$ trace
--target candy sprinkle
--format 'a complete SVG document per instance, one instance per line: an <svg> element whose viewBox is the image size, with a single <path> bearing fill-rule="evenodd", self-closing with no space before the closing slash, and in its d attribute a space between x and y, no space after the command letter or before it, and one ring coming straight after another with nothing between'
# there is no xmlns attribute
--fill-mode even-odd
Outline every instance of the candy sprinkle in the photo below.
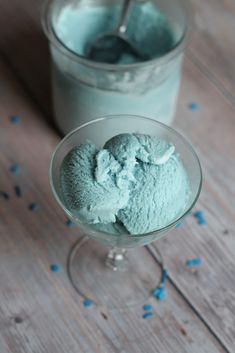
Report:
<svg viewBox="0 0 235 353"><path fill-rule="evenodd" d="M154 310L153 306L149 304L145 304L143 307L144 312L145 311L148 311L149 312Z"/></svg>
<svg viewBox="0 0 235 353"><path fill-rule="evenodd" d="M61 269L59 265L55 264L52 264L50 267L51 271L55 273L59 273Z"/></svg>
<svg viewBox="0 0 235 353"><path fill-rule="evenodd" d="M165 285L167 281L168 276L168 272L166 268L163 268L162 273L161 281L161 285Z"/></svg>
<svg viewBox="0 0 235 353"><path fill-rule="evenodd" d="M19 125L21 121L21 117L19 116L11 116L10 120L12 124Z"/></svg>
<svg viewBox="0 0 235 353"><path fill-rule="evenodd" d="M10 167L10 171L13 175L18 176L20 174L21 170L20 166L16 164L15 164Z"/></svg>
<svg viewBox="0 0 235 353"><path fill-rule="evenodd" d="M39 205L36 203L31 203L28 208L29 208L30 211L35 212L39 209Z"/></svg>
<svg viewBox="0 0 235 353"><path fill-rule="evenodd" d="M17 185L15 187L15 192L17 197L21 197L22 196L22 192L21 188Z"/></svg>
<svg viewBox="0 0 235 353"><path fill-rule="evenodd" d="M74 228L76 225L72 220L68 219L65 224L67 224L65 225L69 228Z"/></svg>
<svg viewBox="0 0 235 353"><path fill-rule="evenodd" d="M0 196L6 200L9 200L10 196L9 198L9 194L3 191L0 191Z"/></svg>
<svg viewBox="0 0 235 353"><path fill-rule="evenodd" d="M189 109L194 112L198 110L199 108L199 104L194 102L193 102L189 104Z"/></svg>
<svg viewBox="0 0 235 353"><path fill-rule="evenodd" d="M94 304L92 300L87 298L88 299L84 299L83 304L85 308L89 308L93 307Z"/></svg>
<svg viewBox="0 0 235 353"><path fill-rule="evenodd" d="M198 219L198 224L201 225L207 225L207 220L206 222L205 218L202 218Z"/></svg>
<svg viewBox="0 0 235 353"><path fill-rule="evenodd" d="M160 301L165 301L167 298L167 291L165 287L160 287L156 288L153 292L153 296L159 300Z"/></svg>
<svg viewBox="0 0 235 353"><path fill-rule="evenodd" d="M177 222L176 228L181 228L183 226L183 222L179 222L178 224Z"/></svg>
<svg viewBox="0 0 235 353"><path fill-rule="evenodd" d="M202 260L199 258L196 258L188 260L186 262L186 267L189 269L194 269L200 267L202 264Z"/></svg>
<svg viewBox="0 0 235 353"><path fill-rule="evenodd" d="M195 218L196 218L199 225L207 225L206 218L205 220L204 212L202 211L195 211L197 212L193 212L195 213L193 214Z"/></svg>
<svg viewBox="0 0 235 353"><path fill-rule="evenodd" d="M195 214L193 214L195 218L200 218L204 217L204 212L200 210L195 212L193 213Z"/></svg>
<svg viewBox="0 0 235 353"><path fill-rule="evenodd" d="M147 312L143 314L143 318L145 319L149 319L153 317L154 316L153 312Z"/></svg>

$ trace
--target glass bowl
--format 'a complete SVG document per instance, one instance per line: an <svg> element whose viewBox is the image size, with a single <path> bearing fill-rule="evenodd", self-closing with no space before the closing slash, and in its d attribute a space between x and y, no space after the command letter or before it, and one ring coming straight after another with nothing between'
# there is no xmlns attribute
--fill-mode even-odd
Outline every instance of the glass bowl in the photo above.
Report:
<svg viewBox="0 0 235 353"><path fill-rule="evenodd" d="M151 254L148 255L150 264L145 264L145 268L141 269L141 259L146 257L146 249L141 247L159 239L175 226L188 214L195 204L200 194L202 182L202 173L199 160L193 148L185 138L173 129L155 120L139 116L123 115L100 117L81 126L69 133L58 145L52 157L50 169L50 182L55 198L68 216L77 224L86 237L78 240L71 252L68 259L68 272L71 282L82 297L91 298L96 303L112 307L129 306L141 302L149 296L154 286L149 280L147 286L144 278L145 271L154 266ZM190 194L186 207L164 227L149 233L136 235L125 233L116 235L94 229L94 226L81 222L73 212L67 208L60 185L60 171L63 160L72 149L88 140L92 141L98 148L103 148L104 144L112 137L122 133L140 133L158 137L172 143L181 160L188 175ZM143 272L140 276L143 280L143 287L139 285L138 274ZM126 251L134 247L136 251ZM109 251L103 245L111 247ZM87 239L93 239L98 242L93 242ZM137 283L139 289L136 291Z"/></svg>

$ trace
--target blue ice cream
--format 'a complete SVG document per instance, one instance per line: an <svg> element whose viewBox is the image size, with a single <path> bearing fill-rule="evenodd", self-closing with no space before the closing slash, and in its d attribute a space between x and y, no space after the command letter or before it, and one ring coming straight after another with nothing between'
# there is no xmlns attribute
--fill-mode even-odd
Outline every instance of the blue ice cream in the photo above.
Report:
<svg viewBox="0 0 235 353"><path fill-rule="evenodd" d="M125 232L137 235L163 228L172 222L186 208L189 196L189 186L187 174L179 157L176 153L174 146L166 141L152 136L137 134L121 134L112 138L105 144L104 148L100 150L89 141L73 149L64 159L61 169L61 188L66 206L80 222L91 224L97 229L115 234Z"/></svg>
<svg viewBox="0 0 235 353"><path fill-rule="evenodd" d="M117 28L120 20L122 8L119 3L115 5L110 3L106 6L83 4L80 6L68 3L63 9L60 14L53 19L53 23L54 29L60 39L69 49L78 54L86 57L89 49L99 37L113 31ZM136 2L129 18L127 29L126 36L134 46L143 54L151 58L159 57L171 51L177 41L172 27L165 14L154 4L150 2L142 3ZM124 51L120 59L116 64L131 64L139 61L136 57Z"/></svg>
<svg viewBox="0 0 235 353"><path fill-rule="evenodd" d="M64 160L61 175L61 183L62 189L67 206L81 221L93 224L98 223L107 223L116 221L116 215L120 209L124 208L127 204L129 197L128 182L123 182L121 188L118 184L117 177L121 170L121 166L117 160L106 149L99 151L90 141L72 150Z"/></svg>

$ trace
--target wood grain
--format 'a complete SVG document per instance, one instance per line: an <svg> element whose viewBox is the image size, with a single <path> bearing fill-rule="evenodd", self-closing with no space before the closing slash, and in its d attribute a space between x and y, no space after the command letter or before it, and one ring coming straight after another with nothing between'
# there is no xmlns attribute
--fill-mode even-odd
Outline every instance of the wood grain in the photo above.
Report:
<svg viewBox="0 0 235 353"><path fill-rule="evenodd" d="M194 31L190 45L190 49L188 52L188 56L212 82L219 87L222 92L226 95L235 103L235 64L234 60L235 54L235 39L234 35L235 29L235 4L234 0L190 0L192 6L194 17L195 26Z"/></svg>
<svg viewBox="0 0 235 353"><path fill-rule="evenodd" d="M0 177L2 187L13 194L8 168L11 163L16 161L24 165L21 183L25 191L24 202L37 201L42 206L38 213L29 217L20 200L5 204L1 200L1 232L3 240L0 246L4 256L0 256L1 265L1 304L1 333L4 338L0 344L2 352L50 352L61 346L61 351L101 352L199 352L218 352L220 348L210 334L212 332L233 353L235 344L234 319L235 308L234 257L234 192L234 138L235 124L233 103L234 87L234 2L230 0L192 0L196 18L196 29L187 56L176 124L197 147L202 161L204 174L204 187L198 208L204 208L209 227L199 227L194 218L189 217L184 228L177 229L169 237L159 242L169 264L172 283L170 287L170 300L166 306L156 306L156 311L160 310L159 319L147 325L136 312L112 315L107 321L96 311L92 313L85 311L71 289L64 273L59 278L47 271L50 263L57 261L64 264L68 249L76 238L76 231L64 229L64 216L51 197L47 180L47 170L51 152L58 140L57 135L42 121L51 117L49 86L49 60L47 44L40 28L39 14L40 2L25 0L7 2L0 1L0 49L5 61L38 105L34 105L22 92L20 87L8 72L5 65L1 64L0 107L1 116L0 145L4 153L0 155L1 169ZM196 275L185 271L184 261L195 256L201 256L205 264ZM8 116L16 113L24 116L24 126L11 126L8 121ZM188 110L188 103L193 101L200 103L200 110L193 113ZM15 324L16 316L23 317L23 323ZM182 333L189 328L190 338ZM38 108L47 114L41 116ZM202 322L210 327L209 332ZM187 303L193 307L191 312Z"/></svg>
<svg viewBox="0 0 235 353"><path fill-rule="evenodd" d="M217 336L221 338L232 353L235 349L235 259L234 255L235 247L235 189L234 185L235 175L235 141L234 137L235 129L235 110L232 104L229 104L215 87L206 80L204 75L186 59L181 96L176 124L196 147L202 163L204 182L202 193L196 208L204 210L208 226L199 226L194 217L188 216L184 227L175 229L169 237L162 241L156 242L169 262L172 279L176 285L192 304L197 311L206 320ZM186 270L183 265L187 260L198 256L202 258L204 263L201 269L194 275ZM199 110L195 112L190 112L187 105L192 101L196 101L199 105Z"/></svg>
<svg viewBox="0 0 235 353"><path fill-rule="evenodd" d="M57 135L45 122L4 64L0 60L0 84L4 91L4 99L1 99L0 110L0 148L3 152L0 156L0 186L10 194L10 200L0 200L0 232L1 236L0 249L0 353L49 353L53 352L70 353L80 352L91 353L146 353L174 352L197 353L226 352L189 306L181 297L172 285L168 284L169 300L165 303L159 303L154 299L149 300L155 308L156 316L151 322L143 320L141 307L128 310L104 312L97 307L89 311L82 306L82 300L77 295L70 284L65 271L65 263L69 249L79 234L78 229L69 229L64 226L65 216L53 199L48 182L48 167L52 151L59 139ZM9 167L14 161L22 165L22 173L17 179L9 174ZM19 199L14 196L12 188L16 180L24 192L24 197ZM13 114L21 115L22 121L20 125L12 125L8 118ZM62 267L61 274L50 273L50 263L59 263ZM27 207L30 202L37 202L40 206L37 212L31 214ZM150 275L153 280L156 275L153 271ZM156 262L156 273L159 268Z"/></svg>
<svg viewBox="0 0 235 353"><path fill-rule="evenodd" d="M52 123L51 95L50 94L50 66L48 45L47 40L42 31L41 22L41 12L44 1L40 0L27 0L6 2L2 0L0 3L0 29L1 33L0 40L0 51L2 55L11 67L17 77L24 85L28 92L41 109L46 114L45 118Z"/></svg>

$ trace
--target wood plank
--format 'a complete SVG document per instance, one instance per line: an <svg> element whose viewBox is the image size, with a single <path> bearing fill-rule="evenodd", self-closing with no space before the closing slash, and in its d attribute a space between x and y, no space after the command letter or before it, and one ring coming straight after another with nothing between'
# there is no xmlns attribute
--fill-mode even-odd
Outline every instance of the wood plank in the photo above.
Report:
<svg viewBox="0 0 235 353"><path fill-rule="evenodd" d="M25 85L30 93L38 104L44 113L46 113L48 119L52 122L51 116L52 114L50 88L50 66L48 45L47 40L42 31L40 19L43 0L28 0L7 2L0 0L0 51L12 67L19 78Z"/></svg>
<svg viewBox="0 0 235 353"><path fill-rule="evenodd" d="M188 53L189 58L214 82L229 99L235 103L235 63L234 59L235 55L235 39L234 35L235 29L235 4L234 0L190 0L192 7L195 20L195 26L194 31L190 45L190 49Z"/></svg>
<svg viewBox="0 0 235 353"><path fill-rule="evenodd" d="M233 148L232 139L232 135L226 136L222 143L215 146L212 142L212 137L220 137L220 133L225 130L221 122L218 127L217 122L223 117L223 122L226 127L226 132L231 130L235 127L229 123L233 118L233 114L229 111L229 118L224 119L225 114L227 117L227 104L218 93L216 96L214 89L213 91L212 100L207 97L204 91L206 85L207 85L206 92L213 88L200 74L196 69L196 74L192 65L192 71L195 74L190 73L191 68L187 69L186 77L187 81L184 81L185 91L189 93L185 98L181 97L181 106L183 107L179 114L185 117L185 118L181 120L181 126L188 136L193 139L197 145L202 141L201 134L204 136L203 144L201 143L202 152L208 157L201 156L207 168L206 177L208 176L207 188L211 190L206 199L208 203L202 203L209 211L208 213L210 218L214 223L213 229L210 232L210 240L205 251L204 248L204 242L200 249L203 248L203 255L206 250L205 258L209 258L208 262L212 266L211 260L208 255L209 254L213 255L211 248L216 241L215 252L216 254L220 248L220 253L226 261L228 247L229 249L229 262L224 264L218 273L224 276L226 265L230 270L233 255L231 253L233 243L232 233L227 236L226 241L226 246L225 250L223 249L225 240L213 236L214 226L217 230L216 233L228 226L234 229L230 217L227 212L231 213L231 209L227 207L219 195L214 196L214 200L221 205L219 209L220 213L216 213L213 205L208 206L210 195L215 195L214 189L215 188L220 187L221 181L223 184L223 195L229 196L231 192L229 186L233 176L230 170L228 178L229 182L227 184L223 182L223 173L219 174L215 174L214 165L219 166L216 168L227 168L227 164L226 160L227 154L227 150L224 149L220 150L220 146L224 146L227 148ZM8 26L4 25L3 30L4 36L1 36L0 42L4 40L4 46L9 49L3 52L10 53L7 57L16 71L24 82L27 82L28 87L30 86L34 93L34 96L41 97L39 99L43 105L45 103L47 95L44 95L45 89L41 89L41 87L48 87L48 76L43 74L46 65L40 65L40 56L44 54L44 49L38 51L38 55L33 56L27 44L28 52L26 56L18 43L22 42L22 39L14 42L12 35L14 24L13 22L12 26ZM210 283L210 293L217 293L219 290L220 300L222 296L222 305L229 300L229 301L224 310L221 309L219 314L222 315L222 319L215 314L218 306L218 302L211 299L211 295L205 300L206 295L203 289L204 296L195 298L195 294L193 304L196 300L197 308L199 308L201 313L207 317L208 311L210 312L210 318L209 322L212 322L216 317L216 321L212 326L219 334L222 338L225 330L226 337L226 341L230 347L233 342L233 337L234 333L228 329L224 322L230 322L230 317L228 318L227 310L226 308L231 306L233 312L234 306L230 303L229 294L223 299L223 293L218 285L218 281L220 281L220 277L216 275L216 271L213 271L213 275L211 275L214 280ZM24 0L13 8L13 2L1 4L2 8L0 14L2 15L0 23L5 24L4 18L8 18L9 14L13 17L13 10L17 9L21 15L13 21L17 21L19 28L23 28L27 27L27 23L30 23L28 33L34 28L38 28L38 19L37 4L34 11L30 11L32 2ZM198 97L203 98L205 113L200 116L200 125L197 119L196 122L193 115L190 119L187 119L189 113L185 110L189 101L198 99ZM184 250L187 245L188 252L184 254L190 254L186 257L192 257L196 251L193 251L193 247L197 247L199 245L195 245L201 238L197 237L195 243L193 238L189 238L192 232L194 235L205 230L203 229L199 230L197 227L196 231L190 231L184 237L189 241L184 243ZM213 57L213 45L207 44L197 52L203 52L206 47L212 48L212 53L210 57L209 65L213 67L215 59L218 56ZM220 103L223 101L222 108L217 111L217 105L211 112L211 102L217 102L218 105L218 99ZM209 152L212 147L210 147L211 143L216 152L217 153L213 153L213 159L210 159ZM179 248L181 248L181 243L177 243L175 246L176 255ZM205 135L204 128L205 120L207 125L207 135ZM187 283L184 282L184 286L179 287L184 291ZM173 248L167 247L166 248L169 252L173 252ZM205 283L210 276L209 274L203 282L203 287ZM193 138L194 131L196 132L197 140ZM172 274L175 267L175 261L172 265ZM229 288L233 287L233 280L229 284ZM213 189L211 186L211 182L216 183ZM189 287L186 287L186 292L188 296ZM32 40L36 40L37 37L33 35ZM37 24L35 27L35 18L37 18ZM7 45L10 38L11 45ZM219 76L223 78L223 71ZM197 293L193 288L192 293ZM231 201L234 205L234 197ZM21 38L26 38L24 34ZM223 207L227 211L222 211ZM220 66L223 68L222 61ZM215 267L218 270L219 265ZM201 80L197 80L199 76ZM205 62L202 63L205 67ZM202 96L204 92L204 99ZM207 144L209 140L210 145ZM209 232L207 228L206 233ZM169 258L168 254L166 253L167 257ZM203 297L204 302L201 301ZM216 198L220 198L217 201ZM190 296L192 294L190 290ZM43 37L41 37L43 42ZM200 292L201 295L202 290Z"/></svg>
<svg viewBox="0 0 235 353"><path fill-rule="evenodd" d="M235 127L235 108L226 101L217 89L207 81L201 72L186 59L181 96L176 126L193 142L197 149L202 163L204 178L204 184L201 196L196 208L204 211L209 226L199 226L193 216L187 217L185 226L172 231L168 238L155 243L161 250L169 264L172 279L175 284L191 303L196 310L208 323L216 335L221 338L231 352L235 351L235 236L235 189L234 185L235 175L234 161L235 141L234 137ZM195 274L188 272L184 266L186 260L195 257L200 257L204 260L202 268ZM188 108L188 104L193 101L199 103L199 111L191 112Z"/></svg>
<svg viewBox="0 0 235 353"><path fill-rule="evenodd" d="M65 218L52 196L48 181L48 167L52 152L59 139L57 135L45 122L4 64L0 60L0 84L4 92L4 99L1 99L0 110L0 149L4 152L0 154L0 186L10 194L10 200L0 199L0 231L1 235L0 252L0 350L4 353L46 353L56 352L115 353L157 353L168 352L197 353L226 352L177 292L172 285L168 284L169 300L165 303L159 303L154 299L149 300L155 308L156 316L152 321L142 320L142 308L117 311L105 311L107 319L103 316L100 308L95 308L89 311L82 306L82 302L69 283L65 270L66 258L70 247L77 238L78 229L67 229L64 224ZM17 179L24 192L24 197L18 199L13 196L12 187L16 181L9 173L9 167L14 161L22 165L22 173ZM11 125L8 117L15 113L23 118L20 125ZM51 273L49 267L51 263L58 263L63 267L60 274ZM38 202L40 206L38 211L30 214L27 207L30 202ZM150 274L151 281L154 279L159 268L156 263L156 274L153 270Z"/></svg>
<svg viewBox="0 0 235 353"><path fill-rule="evenodd" d="M9 1L0 0L0 29L1 33L0 42L0 50L33 97L50 120L52 115L50 88L50 69L48 48L47 41L42 31L40 21L40 10L44 0L24 0L20 1L14 0ZM195 19L195 26L192 38L187 55L204 73L234 104L235 102L234 94L235 90L235 62L233 59L235 56L235 38L233 34L235 29L235 4L233 0L190 0L192 4L192 8Z"/></svg>

